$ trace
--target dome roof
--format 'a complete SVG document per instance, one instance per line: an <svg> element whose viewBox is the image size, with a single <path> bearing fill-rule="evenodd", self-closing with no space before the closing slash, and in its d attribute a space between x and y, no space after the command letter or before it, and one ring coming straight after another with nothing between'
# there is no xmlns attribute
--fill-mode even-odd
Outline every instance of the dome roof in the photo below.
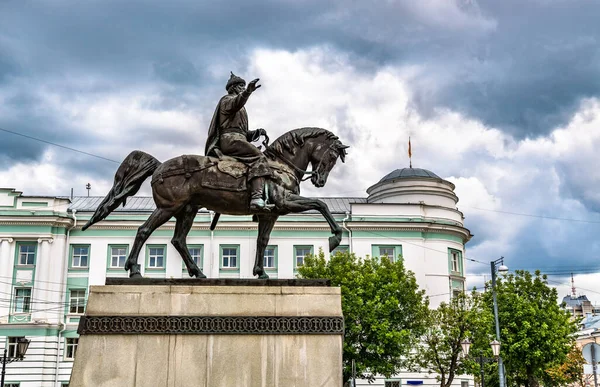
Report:
<svg viewBox="0 0 600 387"><path fill-rule="evenodd" d="M434 173L428 170L419 168L403 168L401 169L397 169L389 173L380 180L379 183L383 182L397 179L410 178L423 178L442 179Z"/></svg>

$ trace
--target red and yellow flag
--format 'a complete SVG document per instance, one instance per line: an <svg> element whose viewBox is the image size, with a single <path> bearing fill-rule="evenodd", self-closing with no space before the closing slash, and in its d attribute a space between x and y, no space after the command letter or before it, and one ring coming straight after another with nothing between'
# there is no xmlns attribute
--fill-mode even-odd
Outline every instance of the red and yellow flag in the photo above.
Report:
<svg viewBox="0 0 600 387"><path fill-rule="evenodd" d="M409 136L408 149L408 155L410 159L412 156L411 143L410 138Z"/></svg>

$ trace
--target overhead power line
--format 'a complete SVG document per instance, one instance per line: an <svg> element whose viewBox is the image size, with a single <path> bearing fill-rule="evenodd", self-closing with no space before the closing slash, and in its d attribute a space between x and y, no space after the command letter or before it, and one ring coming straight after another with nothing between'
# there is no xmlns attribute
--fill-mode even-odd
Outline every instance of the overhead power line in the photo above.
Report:
<svg viewBox="0 0 600 387"><path fill-rule="evenodd" d="M600 224L600 221L587 220L581 219L565 218L531 214L513 212L507 211L497 210L485 209L476 207L464 206L466 207L482 211L492 212L513 215L522 216L542 219L553 220L576 222L596 224Z"/></svg>
<svg viewBox="0 0 600 387"><path fill-rule="evenodd" d="M65 149L75 152L83 154L100 159L114 163L120 164L120 162L87 152L83 151L70 147L59 144L45 140L6 129L0 127L0 131L3 131L15 135L30 139L44 143Z"/></svg>

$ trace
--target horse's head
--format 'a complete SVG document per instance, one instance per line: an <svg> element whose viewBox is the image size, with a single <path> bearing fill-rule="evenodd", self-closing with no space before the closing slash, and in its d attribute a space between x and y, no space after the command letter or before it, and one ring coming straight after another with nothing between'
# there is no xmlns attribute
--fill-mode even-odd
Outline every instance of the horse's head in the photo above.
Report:
<svg viewBox="0 0 600 387"><path fill-rule="evenodd" d="M309 163L312 167L312 172L311 181L317 187L324 187L329 173L334 166L339 156L344 163L346 154L346 150L349 146L344 145L333 133L325 129L312 127L306 127L292 130L284 134L274 141L265 152L267 156L274 158L278 158L294 169L299 181L307 172L305 171Z"/></svg>
<svg viewBox="0 0 600 387"><path fill-rule="evenodd" d="M315 146L310 158L313 174L310 181L317 187L322 187L326 184L329 173L336 163L338 156L345 163L346 149L350 147L345 145L336 137L331 137L321 142Z"/></svg>

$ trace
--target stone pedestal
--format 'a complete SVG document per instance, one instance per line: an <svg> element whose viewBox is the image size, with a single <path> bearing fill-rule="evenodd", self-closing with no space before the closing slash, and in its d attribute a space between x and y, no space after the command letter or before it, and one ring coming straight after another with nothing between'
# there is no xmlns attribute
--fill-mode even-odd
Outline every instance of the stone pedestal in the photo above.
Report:
<svg viewBox="0 0 600 387"><path fill-rule="evenodd" d="M342 353L343 325L340 289L322 286L287 286L291 285L311 285L307 282L277 280L273 281L243 280L221 282L212 280L217 286L202 286L211 282L196 280L137 280L136 284L97 286L91 286L86 314L79 326L80 340L70 382L70 387L220 387L327 386L338 387L342 385Z"/></svg>

